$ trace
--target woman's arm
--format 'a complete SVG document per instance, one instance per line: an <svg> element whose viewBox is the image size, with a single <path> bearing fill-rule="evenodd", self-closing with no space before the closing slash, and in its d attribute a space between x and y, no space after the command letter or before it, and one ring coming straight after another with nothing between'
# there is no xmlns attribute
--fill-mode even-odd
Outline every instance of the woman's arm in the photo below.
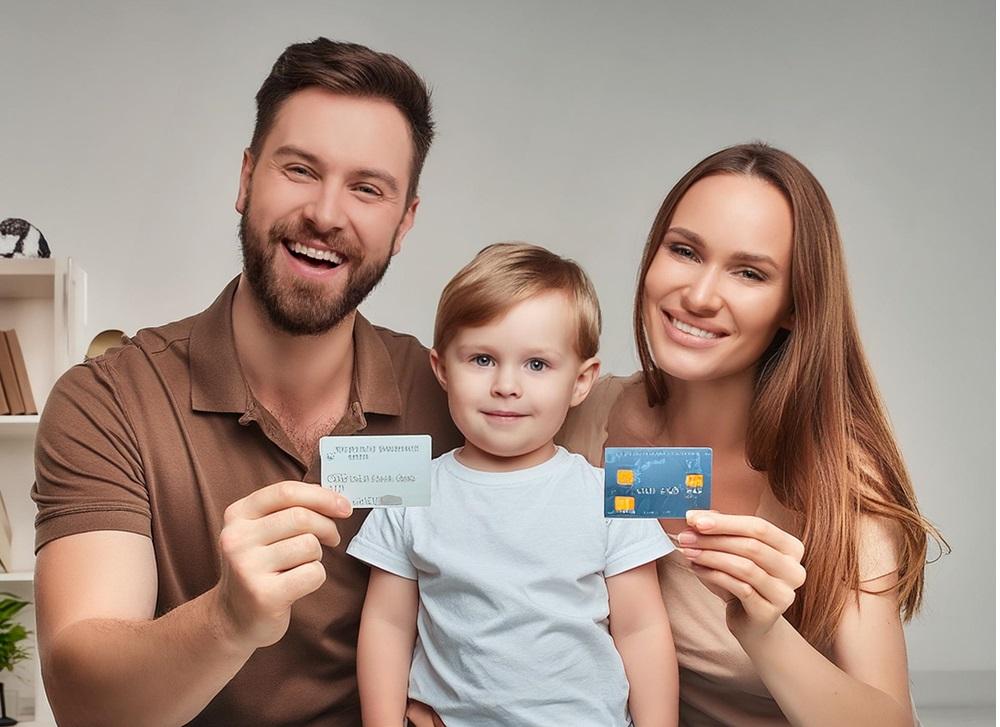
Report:
<svg viewBox="0 0 1000 727"><path fill-rule="evenodd" d="M835 635L831 661L809 644L782 616L794 599L794 591L804 582L805 572L801 566L802 546L799 540L761 518L692 511L687 518L693 529L679 535L682 550L701 581L727 603L727 624L754 664L759 675L790 722L800 725L869 725L885 727L913 725L907 682L906 652L892 575L865 585L869 591L889 590L883 593L858 593L858 600L850 599Z"/></svg>
<svg viewBox="0 0 1000 727"><path fill-rule="evenodd" d="M399 727L404 724L411 661L416 632L416 622L418 606L418 588L416 582L372 567L369 584L361 618L358 646L358 680L364 727Z"/></svg>
<svg viewBox="0 0 1000 727"><path fill-rule="evenodd" d="M678 724L679 685L678 670L673 641L658 581L655 564L651 562L608 578L610 632L622 659L629 684L629 708L635 726L672 726Z"/></svg>

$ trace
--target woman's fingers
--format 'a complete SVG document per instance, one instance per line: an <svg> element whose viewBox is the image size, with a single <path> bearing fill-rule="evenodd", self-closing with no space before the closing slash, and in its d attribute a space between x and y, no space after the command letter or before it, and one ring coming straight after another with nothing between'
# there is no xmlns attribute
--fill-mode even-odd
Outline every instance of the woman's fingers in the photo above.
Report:
<svg viewBox="0 0 1000 727"><path fill-rule="evenodd" d="M752 560L729 553L707 550L682 549L682 552L689 558L693 565L700 569L725 574L726 578L711 581L717 585L741 583L745 585L726 589L742 600L751 597L755 594L769 603L771 608L766 612L767 616L781 615L794 603L795 589L790 583L771 575Z"/></svg>
<svg viewBox="0 0 1000 727"><path fill-rule="evenodd" d="M734 613L734 606L743 611L747 620L765 624L773 624L781 614L775 612L775 607L749 584L721 571L692 564L693 571L706 587L727 603L727 620L732 621Z"/></svg>
<svg viewBox="0 0 1000 727"><path fill-rule="evenodd" d="M800 562L805 548L799 539L762 518L746 515L732 515L711 511L700 511L692 510L687 513L687 522L698 534L711 535L729 535L750 538L761 542Z"/></svg>
<svg viewBox="0 0 1000 727"><path fill-rule="evenodd" d="M691 531L685 531L678 536L678 542L681 548L728 553L745 559L753 563L767 574L783 581L795 589L804 583L806 573L800 562L793 557L782 552L759 540L753 538L725 535L704 535Z"/></svg>

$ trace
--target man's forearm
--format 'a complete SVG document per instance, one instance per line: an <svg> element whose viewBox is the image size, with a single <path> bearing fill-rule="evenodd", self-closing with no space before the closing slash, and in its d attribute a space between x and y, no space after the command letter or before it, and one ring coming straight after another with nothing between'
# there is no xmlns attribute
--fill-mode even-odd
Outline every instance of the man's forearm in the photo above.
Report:
<svg viewBox="0 0 1000 727"><path fill-rule="evenodd" d="M217 589L213 589L155 620L88 619L65 627L45 644L41 654L46 687L54 713L60 725L81 726L165 727L184 724L193 719L242 667L254 651L252 646L241 643L225 631L217 598Z"/></svg>

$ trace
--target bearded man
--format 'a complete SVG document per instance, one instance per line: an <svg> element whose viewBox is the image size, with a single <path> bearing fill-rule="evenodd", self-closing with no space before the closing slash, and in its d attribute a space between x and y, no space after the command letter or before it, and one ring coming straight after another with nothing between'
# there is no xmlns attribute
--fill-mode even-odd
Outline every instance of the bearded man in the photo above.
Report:
<svg viewBox="0 0 1000 727"><path fill-rule="evenodd" d="M256 130L243 158L237 199L244 268L207 310L184 320L140 331L128 344L68 371L50 394L38 432L36 466L36 583L39 647L50 704L60 723L107 725L359 725L360 711L355 678L355 646L368 569L343 551L365 516L334 492L319 487L318 438L324 435L430 433L435 456L461 443L418 340L374 326L357 313L357 306L378 283L415 220L419 175L433 135L429 94L414 70L394 56L322 38L285 49L258 92Z"/></svg>

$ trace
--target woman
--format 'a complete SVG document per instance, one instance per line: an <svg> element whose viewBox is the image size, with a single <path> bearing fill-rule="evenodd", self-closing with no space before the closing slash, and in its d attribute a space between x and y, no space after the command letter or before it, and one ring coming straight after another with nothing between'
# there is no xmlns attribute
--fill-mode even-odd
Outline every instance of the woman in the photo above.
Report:
<svg viewBox="0 0 1000 727"><path fill-rule="evenodd" d="M919 514L913 491L863 354L848 294L840 240L830 203L813 174L790 155L760 143L727 148L698 163L667 195L654 222L642 259L635 301L634 325L642 371L628 379L605 378L565 424L561 442L600 465L604 446L712 446L714 453L712 512L691 512L685 521L661 521L680 548L658 564L663 595L671 619L681 670L681 724L909 725L913 723L902 622L920 607L927 536L938 534Z"/></svg>

